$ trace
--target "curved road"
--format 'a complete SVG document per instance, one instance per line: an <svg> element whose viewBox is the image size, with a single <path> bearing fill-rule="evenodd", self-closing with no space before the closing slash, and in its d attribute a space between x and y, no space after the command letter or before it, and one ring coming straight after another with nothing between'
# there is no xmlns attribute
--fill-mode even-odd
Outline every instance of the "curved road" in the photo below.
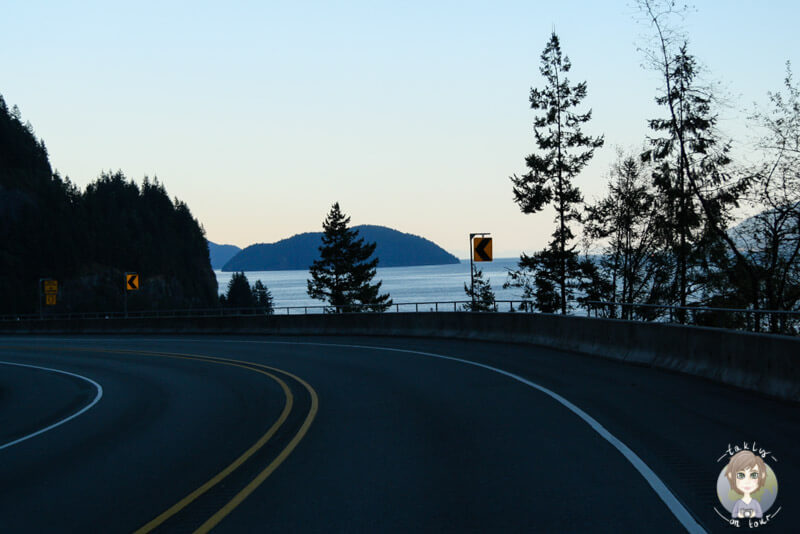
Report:
<svg viewBox="0 0 800 534"><path fill-rule="evenodd" d="M524 345L404 338L157 337L0 337L0 532L392 532L542 532L735 531L720 517L715 485L729 445L764 447L779 481L778 500L769 512L782 511L762 527L771 532L797 532L800 426L798 406L683 375Z"/></svg>

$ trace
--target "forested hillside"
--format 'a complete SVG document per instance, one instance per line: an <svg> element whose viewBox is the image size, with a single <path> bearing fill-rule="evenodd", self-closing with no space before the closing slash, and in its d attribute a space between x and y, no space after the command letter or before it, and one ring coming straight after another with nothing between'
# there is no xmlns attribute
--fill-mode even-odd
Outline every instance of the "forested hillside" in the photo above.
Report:
<svg viewBox="0 0 800 534"><path fill-rule="evenodd" d="M0 95L0 313L30 313L38 311L39 279L51 278L59 281L57 304L46 308L57 312L121 310L123 305L124 271L137 272L141 280L141 290L129 294L129 309L205 306L216 305L217 285L211 266L203 230L185 203L170 199L162 184L146 179L141 187L125 177L122 172L104 173L82 192L70 182L52 171L44 142L37 139L30 124L24 123L16 106L10 109Z"/></svg>

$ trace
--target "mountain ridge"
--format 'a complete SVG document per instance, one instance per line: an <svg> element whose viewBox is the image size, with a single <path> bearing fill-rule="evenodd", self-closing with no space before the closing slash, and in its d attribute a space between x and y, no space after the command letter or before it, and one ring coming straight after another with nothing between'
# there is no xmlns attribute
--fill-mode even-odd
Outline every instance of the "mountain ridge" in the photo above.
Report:
<svg viewBox="0 0 800 534"><path fill-rule="evenodd" d="M235 245L225 244L220 244L207 240L207 242L212 269L221 269L224 265L228 261L242 250L241 248Z"/></svg>

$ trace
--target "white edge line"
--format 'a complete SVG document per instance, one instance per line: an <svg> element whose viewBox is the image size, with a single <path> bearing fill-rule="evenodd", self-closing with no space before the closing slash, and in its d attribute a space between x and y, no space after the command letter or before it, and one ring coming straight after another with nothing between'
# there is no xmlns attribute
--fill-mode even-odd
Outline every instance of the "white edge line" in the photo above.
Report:
<svg viewBox="0 0 800 534"><path fill-rule="evenodd" d="M75 377L91 383L97 389L97 393L92 402L80 410L61 420L44 428L10 442L0 445L0 450L7 448L37 436L55 428L83 414L95 405L102 398L103 392L102 386L93 380L81 375L62 370L12 362L0 361L0 364L37 369Z"/></svg>
<svg viewBox="0 0 800 534"><path fill-rule="evenodd" d="M231 340L219 340L217 341L232 342L325 346L330 346L388 351L415 354L459 362L489 370L506 376L548 395L578 416L622 454L644 478L676 518L689 533L705 533L706 531L694 518L663 482L642 459L625 444L587 413L560 395L542 386L513 373L481 363L443 355L406 349L372 346L326 343Z"/></svg>
<svg viewBox="0 0 800 534"><path fill-rule="evenodd" d="M618 450L641 475L676 518L689 533L705 533L706 531L662 481L643 460L626 445L587 413L560 395L542 386L513 373L481 363L449 356L412 350L386 347L330 343L248 340L214 340L218 343L240 343L327 346L389 351L394 352L414 354L454 361L486 369L508 377L537 390L547 395L577 415L602 437ZM153 340L162 341L168 341L193 342L206 340L164 338Z"/></svg>

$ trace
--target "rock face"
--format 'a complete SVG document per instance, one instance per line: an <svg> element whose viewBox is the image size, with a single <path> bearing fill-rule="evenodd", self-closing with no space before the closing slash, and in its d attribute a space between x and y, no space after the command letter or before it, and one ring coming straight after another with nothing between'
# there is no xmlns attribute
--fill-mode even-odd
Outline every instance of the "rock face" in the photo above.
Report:
<svg viewBox="0 0 800 534"><path fill-rule="evenodd" d="M220 269L234 256L242 250L242 249L234 245L218 244L208 241L208 246L211 265L214 270Z"/></svg>
<svg viewBox="0 0 800 534"><path fill-rule="evenodd" d="M322 232L311 232L301 234L270 244L254 244L244 249L232 258L221 269L225 271L305 270L318 258ZM371 225L363 225L354 227L365 241L378 243L374 255L379 258L379 267L455 264L460 262L457 258L429 240L418 236L401 232L387 227Z"/></svg>

